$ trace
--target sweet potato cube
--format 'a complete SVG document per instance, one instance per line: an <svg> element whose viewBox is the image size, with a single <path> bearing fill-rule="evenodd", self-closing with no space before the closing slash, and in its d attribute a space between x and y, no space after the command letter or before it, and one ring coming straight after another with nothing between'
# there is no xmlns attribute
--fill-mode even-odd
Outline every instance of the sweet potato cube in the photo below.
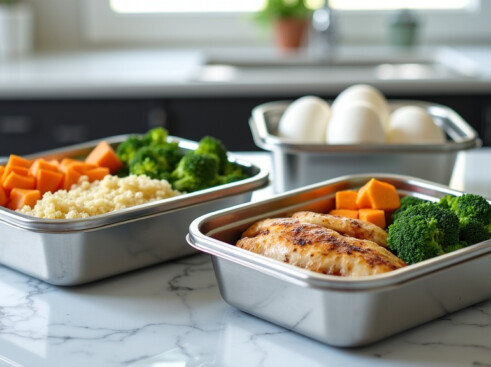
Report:
<svg viewBox="0 0 491 367"><path fill-rule="evenodd" d="M386 182L384 182L371 178L358 192L357 203L360 208L366 208L388 210L393 210L399 208L400 204L400 199L396 189L393 185Z"/></svg>
<svg viewBox="0 0 491 367"><path fill-rule="evenodd" d="M29 173L33 176L36 176L38 170L42 169L44 170L48 170L56 172L60 171L59 170L58 166L49 162L48 162L42 158L39 158L35 160L34 161L29 169Z"/></svg>
<svg viewBox="0 0 491 367"><path fill-rule="evenodd" d="M358 215L358 210L342 209L333 209L329 211L328 214L344 217L355 219L358 219L359 213Z"/></svg>
<svg viewBox="0 0 491 367"><path fill-rule="evenodd" d="M7 203L9 199L7 193L1 185L0 188L0 206L5 206Z"/></svg>
<svg viewBox="0 0 491 367"><path fill-rule="evenodd" d="M89 154L86 158L85 162L93 164L100 166L109 168L110 172L114 173L120 169L124 165L119 159L116 153L112 147L105 141L101 141Z"/></svg>
<svg viewBox="0 0 491 367"><path fill-rule="evenodd" d="M77 183L78 183L79 179L82 175L82 173L81 173L75 169L72 168L67 170L64 174L64 178L63 183L61 188L66 190L70 190L72 186L73 185Z"/></svg>
<svg viewBox="0 0 491 367"><path fill-rule="evenodd" d="M62 172L54 171L47 169L38 169L36 172L36 189L40 191L42 196L45 192L55 192L60 188L64 178L64 174Z"/></svg>
<svg viewBox="0 0 491 367"><path fill-rule="evenodd" d="M357 210L358 208L358 204L357 206L356 201L358 194L356 191L352 190L343 190L336 192L335 198L336 208L336 209L340 209Z"/></svg>
<svg viewBox="0 0 491 367"><path fill-rule="evenodd" d="M11 171L3 182L3 188L9 191L15 188L28 189L34 189L36 185L36 181L35 177L28 175L23 175L18 173L14 171Z"/></svg>
<svg viewBox="0 0 491 367"><path fill-rule="evenodd" d="M102 180L105 176L110 174L109 168L105 167L97 167L87 171L83 174L88 177L89 182L92 182L96 180Z"/></svg>
<svg viewBox="0 0 491 367"><path fill-rule="evenodd" d="M380 209L360 209L359 212L359 219L368 222L372 223L382 228L386 228L386 222L385 211Z"/></svg>
<svg viewBox="0 0 491 367"><path fill-rule="evenodd" d="M33 208L38 200L41 199L41 194L39 190L15 188L11 192L9 201L7 205L8 209L16 210L21 208L26 205L27 205Z"/></svg>

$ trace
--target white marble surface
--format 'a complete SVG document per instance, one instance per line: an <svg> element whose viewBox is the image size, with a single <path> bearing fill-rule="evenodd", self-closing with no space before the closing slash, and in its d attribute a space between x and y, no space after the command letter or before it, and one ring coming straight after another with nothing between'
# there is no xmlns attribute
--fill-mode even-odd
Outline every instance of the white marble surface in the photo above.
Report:
<svg viewBox="0 0 491 367"><path fill-rule="evenodd" d="M225 366L491 366L491 300L476 305L405 332L367 347L351 349L344 349L327 346L241 312L224 302L221 298L211 263L208 255L197 255L78 287L55 287L0 266L0 366L68 366L72 367L101 366L164 367ZM491 148L464 153L459 159L452 182L452 187L478 192L491 198L491 170L487 169L491 156ZM267 189L255 194L254 199L263 198L271 192ZM249 157L267 164L260 152Z"/></svg>

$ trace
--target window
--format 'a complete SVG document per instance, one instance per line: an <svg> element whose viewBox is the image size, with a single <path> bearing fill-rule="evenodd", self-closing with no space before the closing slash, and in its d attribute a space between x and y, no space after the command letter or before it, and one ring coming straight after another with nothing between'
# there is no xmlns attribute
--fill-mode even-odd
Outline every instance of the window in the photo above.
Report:
<svg viewBox="0 0 491 367"><path fill-rule="evenodd" d="M151 44L182 47L251 46L270 44L270 35L252 22L251 13L260 7L263 0L186 0L85 0L83 4L85 17L84 30L87 41L91 43L106 43L132 45ZM413 8L422 21L422 41L427 43L476 42L491 40L491 1L485 0L330 0L331 5L337 10L342 41L348 43L383 43L387 32L387 24L395 9L406 8ZM319 4L320 0L310 0L314 4Z"/></svg>

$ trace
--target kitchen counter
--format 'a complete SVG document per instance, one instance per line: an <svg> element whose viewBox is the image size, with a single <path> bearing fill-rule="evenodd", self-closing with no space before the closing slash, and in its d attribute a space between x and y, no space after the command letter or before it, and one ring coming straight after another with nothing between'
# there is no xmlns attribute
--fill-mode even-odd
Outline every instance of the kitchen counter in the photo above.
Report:
<svg viewBox="0 0 491 367"><path fill-rule="evenodd" d="M254 96L260 94L264 96L298 95L307 93L336 94L347 86L357 83L369 83L387 92L410 94L416 94L481 93L491 93L491 70L488 61L491 57L491 47L421 47L402 51L380 46L346 46L337 51L335 66L326 58L313 58L307 50L297 54L279 54L273 49L232 49L207 51L151 49L95 51L82 51L59 53L41 53L21 58L0 60L0 99L61 98L127 98L201 96ZM366 69L364 63L385 63L407 63L403 70L393 73L394 69ZM343 63L356 64L353 69L346 70ZM424 69L435 60L438 66ZM440 63L446 64L441 73ZM420 63L414 68L411 63ZM462 73L453 73L457 68Z"/></svg>
<svg viewBox="0 0 491 367"><path fill-rule="evenodd" d="M221 298L209 256L200 254L82 286L64 288L53 286L0 266L0 366L34 366L38 367L67 366L129 366L134 367L147 366L327 366L491 366L491 300L473 306L366 347L350 349L330 347L246 314L225 303ZM482 168L488 166L491 159L491 147L460 153L451 182L453 188L477 193L491 197L491 171ZM260 165L268 166L269 162L265 153L240 154ZM271 196L271 186L254 193L253 201Z"/></svg>

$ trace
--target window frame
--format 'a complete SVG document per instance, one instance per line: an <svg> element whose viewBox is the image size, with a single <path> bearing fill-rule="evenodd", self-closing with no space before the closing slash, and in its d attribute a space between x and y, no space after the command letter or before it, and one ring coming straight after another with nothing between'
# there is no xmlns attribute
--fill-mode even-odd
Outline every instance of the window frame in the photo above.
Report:
<svg viewBox="0 0 491 367"><path fill-rule="evenodd" d="M85 0L83 4L83 33L84 41L91 45L116 44L133 45L152 44L168 46L205 48L220 46L261 46L270 43L271 35L268 30L257 26L248 14L224 13L214 13L198 14L194 13L156 14L117 14L112 11L108 0ZM422 12L415 12L420 18L422 27L420 40L424 43L470 43L489 42L491 35L491 0L475 0L475 3L464 12L452 10L443 11L437 10L429 10ZM378 10L374 11L336 11L339 23L342 42L351 44L368 43L384 43L387 37L387 25L394 12Z"/></svg>

